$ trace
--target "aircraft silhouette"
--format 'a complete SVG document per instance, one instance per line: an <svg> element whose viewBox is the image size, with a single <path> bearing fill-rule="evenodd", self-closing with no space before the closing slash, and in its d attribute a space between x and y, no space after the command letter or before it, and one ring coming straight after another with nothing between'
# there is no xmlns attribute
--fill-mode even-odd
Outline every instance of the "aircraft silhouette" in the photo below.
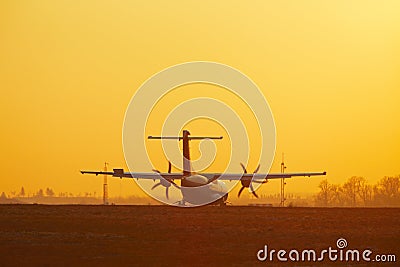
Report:
<svg viewBox="0 0 400 267"><path fill-rule="evenodd" d="M172 186L180 190L183 196L182 200L178 202L179 206L188 203L195 205L203 205L207 200L212 199L211 204L225 205L228 197L228 190L226 184L223 180L240 180L242 186L238 193L238 198L246 187L255 197L259 198L253 187L253 183L265 184L270 179L290 178L302 176L306 177L326 175L326 172L283 173L270 173L266 174L258 173L260 165L251 173L248 173L246 167L240 163L244 173L199 173L193 172L191 167L189 143L190 140L213 139L222 139L223 137L216 137L190 136L189 130L183 130L183 136L148 136L148 139L158 139L183 140L183 173L171 173L171 164L169 161L168 172L164 173L154 169L152 173L136 172L126 172L122 169L115 169L111 172L99 171L81 171L82 174L109 175L114 177L159 180L151 189L161 186L165 187L166 198L169 199L169 188ZM181 180L179 185L173 180Z"/></svg>

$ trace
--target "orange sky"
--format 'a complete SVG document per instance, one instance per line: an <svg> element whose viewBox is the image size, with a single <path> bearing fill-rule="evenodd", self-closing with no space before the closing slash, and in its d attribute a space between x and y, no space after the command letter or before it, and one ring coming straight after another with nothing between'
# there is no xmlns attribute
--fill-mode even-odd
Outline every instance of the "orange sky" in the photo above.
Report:
<svg viewBox="0 0 400 267"><path fill-rule="evenodd" d="M170 1L166 2L148 1L137 3L133 1L0 1L0 86L2 93L0 100L2 128L0 133L2 176L0 183L0 191L18 191L21 186L32 192L40 188L51 187L56 191L85 192L101 191L101 177L80 176L79 169L100 169L106 160L112 167L125 167L122 145L122 124L126 107L138 87L150 76L169 66L193 60L215 61L229 65L248 75L261 89L269 103L275 118L277 134L277 157L271 171L279 172L280 154L284 152L289 171L327 171L330 182L341 183L353 175L365 176L372 184L383 176L400 174L400 1L256 1L251 4L231 1ZM287 193L314 193L322 178L300 178L288 182ZM113 180L110 184L110 195L142 194L132 181ZM278 193L278 183L268 183L260 192ZM153 159L160 168L166 168L165 160L161 157ZM249 162L251 170L258 162Z"/></svg>

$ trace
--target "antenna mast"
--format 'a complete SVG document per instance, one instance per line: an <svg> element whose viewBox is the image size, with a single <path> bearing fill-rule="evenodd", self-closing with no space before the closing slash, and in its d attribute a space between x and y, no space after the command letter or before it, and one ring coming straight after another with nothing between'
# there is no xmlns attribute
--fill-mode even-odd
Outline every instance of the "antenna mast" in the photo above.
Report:
<svg viewBox="0 0 400 267"><path fill-rule="evenodd" d="M281 183L280 202L280 206L283 207L285 206L285 184L286 186L285 178L281 178ZM281 173L284 173L286 168L284 161L284 153L282 153L281 171Z"/></svg>
<svg viewBox="0 0 400 267"><path fill-rule="evenodd" d="M108 201L108 190L107 175L104 175L103 186L103 205L107 205L109 204ZM104 172L107 172L107 167L108 163L106 161L104 164Z"/></svg>

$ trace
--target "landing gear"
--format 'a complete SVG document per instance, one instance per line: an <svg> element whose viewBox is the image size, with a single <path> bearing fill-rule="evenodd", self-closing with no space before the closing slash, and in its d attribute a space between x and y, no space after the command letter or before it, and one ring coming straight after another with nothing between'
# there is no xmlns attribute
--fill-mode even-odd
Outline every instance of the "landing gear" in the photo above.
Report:
<svg viewBox="0 0 400 267"><path fill-rule="evenodd" d="M186 203L187 202L183 199L181 200L176 202L173 204L177 204L177 206L182 207L186 206L185 202Z"/></svg>
<svg viewBox="0 0 400 267"><path fill-rule="evenodd" d="M228 204L232 204L231 203L227 201L228 195L227 193L226 195L225 195L219 199L212 203L211 204L211 205L215 205L223 207L227 206Z"/></svg>

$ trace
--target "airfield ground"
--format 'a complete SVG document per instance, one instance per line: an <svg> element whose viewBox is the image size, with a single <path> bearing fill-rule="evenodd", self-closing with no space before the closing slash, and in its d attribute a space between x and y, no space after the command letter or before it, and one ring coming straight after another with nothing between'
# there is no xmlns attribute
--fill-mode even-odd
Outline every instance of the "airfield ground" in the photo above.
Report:
<svg viewBox="0 0 400 267"><path fill-rule="evenodd" d="M255 207L220 207L178 208L163 206L78 206L34 205L0 205L0 266L149 266L213 265L226 266L236 265L283 266L332 266L398 266L400 262L400 209L365 208L277 208ZM289 263L271 262L258 262L256 252L266 245L271 249L299 250L308 249L322 250L331 246L336 249L336 240L342 237L348 241L348 248L362 250L368 248L376 254L396 254L397 263L335 262L326 261L322 263L308 262Z"/></svg>

